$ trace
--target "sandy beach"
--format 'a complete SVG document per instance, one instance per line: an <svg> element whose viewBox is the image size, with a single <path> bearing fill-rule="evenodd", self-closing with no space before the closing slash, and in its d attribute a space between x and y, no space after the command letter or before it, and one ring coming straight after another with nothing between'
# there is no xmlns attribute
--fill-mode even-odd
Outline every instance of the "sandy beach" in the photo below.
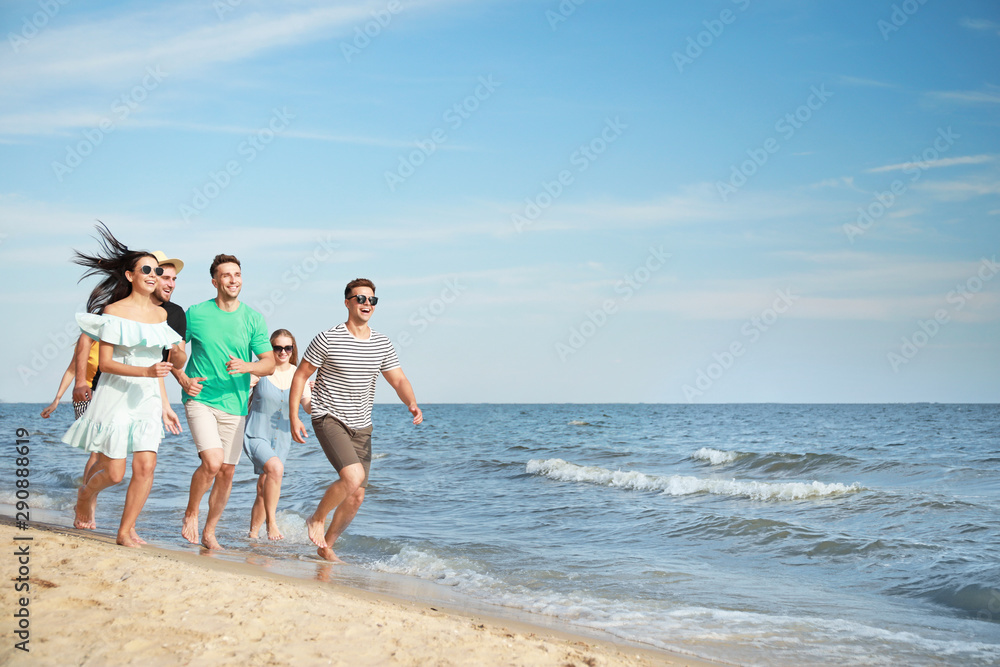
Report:
<svg viewBox="0 0 1000 667"><path fill-rule="evenodd" d="M58 527L16 529L5 516L0 531L9 554L28 548L29 590L17 592L18 556L8 555L8 585L3 587L3 611L9 620L26 601L30 619L28 653L14 647L21 639L6 631L0 663L43 665L232 665L546 665L559 666L675 665L706 666L710 663L656 651L565 634L545 628L428 603L393 598L318 580L311 581L271 574L255 566L148 546L138 549L121 548L106 537Z"/></svg>

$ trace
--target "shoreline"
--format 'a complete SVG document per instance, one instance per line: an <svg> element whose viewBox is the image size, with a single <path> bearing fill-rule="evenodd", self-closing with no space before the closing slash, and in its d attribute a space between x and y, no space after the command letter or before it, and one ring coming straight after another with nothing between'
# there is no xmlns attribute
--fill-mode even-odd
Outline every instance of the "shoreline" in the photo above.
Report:
<svg viewBox="0 0 1000 667"><path fill-rule="evenodd" d="M526 612L487 611L452 600L395 595L347 585L335 571L338 566L318 562L314 579L279 573L253 562L255 555L229 551L247 562L149 545L135 550L117 546L112 537L57 525L32 523L27 531L18 530L9 516L0 516L0 534L12 552L26 545L29 550L29 591L15 592L16 573L3 591L4 612L12 615L20 608L29 609L29 653L16 649L13 631L0 651L0 662L66 665L68 656L77 656L79 665L120 664L164 665L187 664L231 664L270 665L299 664L526 665L629 665L711 667L723 664L639 644L590 636L562 622L549 623Z"/></svg>

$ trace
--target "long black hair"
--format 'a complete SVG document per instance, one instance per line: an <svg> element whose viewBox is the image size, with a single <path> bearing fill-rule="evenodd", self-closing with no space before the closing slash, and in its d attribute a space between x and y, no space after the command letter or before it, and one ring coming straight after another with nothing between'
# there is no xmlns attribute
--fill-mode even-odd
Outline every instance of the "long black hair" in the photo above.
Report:
<svg viewBox="0 0 1000 667"><path fill-rule="evenodd" d="M73 262L87 268L80 281L92 276L103 276L103 280L92 291L87 303L87 312L101 315L107 305L129 296L132 290L132 284L126 279L125 272L133 270L140 259L147 256L156 258L149 251L131 250L115 238L103 222L98 221L97 229L99 236L100 251L92 256L74 250Z"/></svg>

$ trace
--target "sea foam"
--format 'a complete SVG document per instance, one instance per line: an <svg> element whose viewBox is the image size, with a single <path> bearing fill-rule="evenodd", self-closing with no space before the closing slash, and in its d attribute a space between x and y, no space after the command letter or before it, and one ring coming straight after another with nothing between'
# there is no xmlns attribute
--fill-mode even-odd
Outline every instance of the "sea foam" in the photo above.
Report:
<svg viewBox="0 0 1000 667"><path fill-rule="evenodd" d="M75 501L55 498L33 489L27 499L28 504L33 509L65 510L75 508ZM0 505L8 505L12 507L16 507L18 501L23 499L17 497L16 489L15 490L0 491Z"/></svg>
<svg viewBox="0 0 1000 667"><path fill-rule="evenodd" d="M691 455L693 459L706 461L713 465L719 465L732 462L744 455L740 452L732 451L723 451L707 447L702 447Z"/></svg>
<svg viewBox="0 0 1000 667"><path fill-rule="evenodd" d="M670 476L651 475L635 471L611 470L594 466L580 466L560 459L536 460L527 462L526 472L560 481L582 482L640 491L660 491L667 495L683 496L698 493L746 497L756 500L793 500L837 496L864 490L860 484L824 483L818 481L804 482L766 482L747 480L725 480L676 475Z"/></svg>

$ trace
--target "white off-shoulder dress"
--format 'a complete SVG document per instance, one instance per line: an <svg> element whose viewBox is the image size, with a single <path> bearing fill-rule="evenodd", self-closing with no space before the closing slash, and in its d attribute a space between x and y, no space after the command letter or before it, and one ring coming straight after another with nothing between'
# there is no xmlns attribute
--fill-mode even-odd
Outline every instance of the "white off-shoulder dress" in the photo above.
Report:
<svg viewBox="0 0 1000 667"><path fill-rule="evenodd" d="M113 459L124 459L130 451L156 451L164 435L162 423L162 400L158 378L142 377L129 377L108 373L103 373L89 407L82 417L76 420L62 438L63 442L90 452L99 452ZM114 345L113 359L126 365L146 367L162 360L162 351L181 341L181 337L165 323L147 324L114 316L77 313L76 318L81 330L91 338Z"/></svg>

